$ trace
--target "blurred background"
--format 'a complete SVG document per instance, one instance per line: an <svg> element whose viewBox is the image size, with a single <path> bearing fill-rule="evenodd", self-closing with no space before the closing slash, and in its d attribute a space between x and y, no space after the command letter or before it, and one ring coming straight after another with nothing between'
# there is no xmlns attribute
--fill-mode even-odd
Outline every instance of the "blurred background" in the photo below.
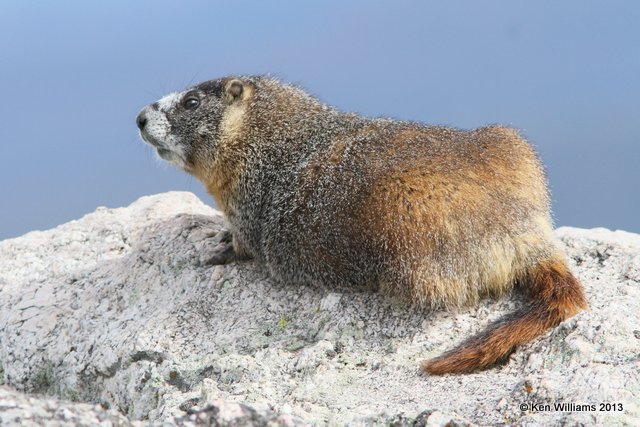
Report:
<svg viewBox="0 0 640 427"><path fill-rule="evenodd" d="M544 161L551 185L556 224L640 231L640 1L559 1L349 1L295 2L236 1L230 2L160 0L107 2L4 0L0 4L0 239L17 236L31 230L49 228L95 210L97 206L122 207L142 196L173 190L193 191L207 203L213 203L198 181L164 164L139 140L134 120L139 108L166 94L198 82L229 74L270 74L303 87L326 102L347 111L470 128L497 122L518 128L535 145Z"/></svg>

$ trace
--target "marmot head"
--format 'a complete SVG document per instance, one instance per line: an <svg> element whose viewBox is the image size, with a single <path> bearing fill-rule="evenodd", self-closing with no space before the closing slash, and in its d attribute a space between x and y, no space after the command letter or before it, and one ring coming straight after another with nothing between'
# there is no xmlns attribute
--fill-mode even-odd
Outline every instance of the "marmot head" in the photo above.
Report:
<svg viewBox="0 0 640 427"><path fill-rule="evenodd" d="M143 140L154 147L160 157L187 172L198 175L205 164L210 164L217 149L217 145L222 135L227 134L235 128L244 106L254 87L249 78L244 79L230 77L222 79L207 81L181 92L169 94L158 101L143 108L137 116L136 122Z"/></svg>

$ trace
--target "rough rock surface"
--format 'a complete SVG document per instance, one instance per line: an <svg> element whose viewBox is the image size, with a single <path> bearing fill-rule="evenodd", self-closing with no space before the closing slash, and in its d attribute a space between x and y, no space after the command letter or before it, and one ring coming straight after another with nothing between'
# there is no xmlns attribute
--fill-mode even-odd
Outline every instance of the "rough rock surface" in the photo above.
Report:
<svg viewBox="0 0 640 427"><path fill-rule="evenodd" d="M6 387L0 387L0 426L8 426L17 425L27 427L44 425L51 426L87 427L92 426L131 426L130 422L115 409L106 410L99 405L92 405L84 403L71 403L48 397L29 396Z"/></svg>
<svg viewBox="0 0 640 427"><path fill-rule="evenodd" d="M102 209L54 229L0 242L0 381L14 389L92 405L58 402L50 407L72 407L90 417L117 424L115 409L134 422L194 425L201 418L203 425L214 425L220 407L244 408L262 417L245 423L283 425L299 423L429 425L507 424L526 425L640 425L640 236L620 231L561 228L555 233L586 288L591 308L515 352L506 364L472 375L432 377L418 373L419 360L437 355L521 304L521 295L451 312L425 310L368 293L355 293L343 288L313 288L270 281L261 268L250 262L211 267L206 261L218 250L224 220L190 193L170 193L142 198L125 209ZM0 391L0 419L9 425L10 403L46 407L47 398L33 398L4 387ZM556 410L554 404L563 404L587 405Z"/></svg>

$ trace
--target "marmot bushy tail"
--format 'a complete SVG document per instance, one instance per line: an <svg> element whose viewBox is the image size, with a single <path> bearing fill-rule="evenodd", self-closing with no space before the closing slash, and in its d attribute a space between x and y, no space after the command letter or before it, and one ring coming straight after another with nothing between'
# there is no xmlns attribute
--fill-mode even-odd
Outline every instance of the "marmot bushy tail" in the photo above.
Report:
<svg viewBox="0 0 640 427"><path fill-rule="evenodd" d="M530 294L531 305L527 305L495 322L480 334L465 341L457 347L434 359L422 362L421 369L432 374L459 373L469 372L492 365L508 356L518 346L528 342L588 307L579 282L568 269L564 261L560 259L556 259L541 263L531 268L524 280L524 285Z"/></svg>
<svg viewBox="0 0 640 427"><path fill-rule="evenodd" d="M486 332L441 357L423 364L423 370L436 374L466 372L485 367L507 356L518 345L529 341L587 306L580 283L571 275L563 256L554 244L547 186L542 166L533 148L513 129L496 125L468 130L381 118L370 118L332 108L297 88L264 76L234 76L205 82L182 92L171 94L144 108L136 118L142 137L165 159L202 181L230 223L229 249L211 256L213 264L248 257L265 266L274 279L293 284L365 287L424 306L446 308L475 304L480 298L504 295L518 283L530 295L526 307L491 326Z"/></svg>

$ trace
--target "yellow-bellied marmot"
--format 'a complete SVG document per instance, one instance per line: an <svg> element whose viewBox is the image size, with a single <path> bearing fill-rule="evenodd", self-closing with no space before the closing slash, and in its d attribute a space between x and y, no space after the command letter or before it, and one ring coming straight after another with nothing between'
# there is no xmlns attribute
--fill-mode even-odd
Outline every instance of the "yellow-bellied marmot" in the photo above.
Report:
<svg viewBox="0 0 640 427"><path fill-rule="evenodd" d="M230 222L235 254L249 256L266 265L275 279L289 282L366 284L384 293L431 306L459 306L473 303L485 295L500 295L520 282L530 299L524 307L491 325L487 330L436 359L423 362L420 368L431 373L467 372L493 364L511 353L515 347L532 339L588 306L581 285L569 270L563 255L553 243L548 193L541 165L533 149L513 130L495 125L470 131L385 119L374 119L341 112L318 101L301 90L267 77L229 77L202 83L183 92L171 94L144 108L136 119L144 140L156 148L159 155L202 181Z"/></svg>

